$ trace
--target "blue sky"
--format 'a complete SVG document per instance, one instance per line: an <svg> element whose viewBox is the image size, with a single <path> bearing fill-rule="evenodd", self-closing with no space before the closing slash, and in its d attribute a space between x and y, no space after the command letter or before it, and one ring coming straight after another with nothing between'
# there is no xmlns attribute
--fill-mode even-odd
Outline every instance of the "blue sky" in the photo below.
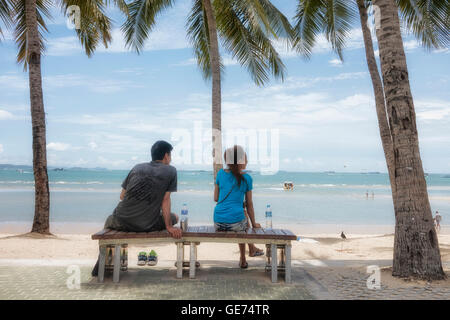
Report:
<svg viewBox="0 0 450 320"><path fill-rule="evenodd" d="M113 36L114 42L108 49L100 48L92 58L87 58L78 44L73 31L67 28L65 20L59 12L55 11L53 21L49 21L50 32L47 36L47 52L43 58L44 100L47 116L48 162L50 166L63 166L104 167L112 169L128 169L137 163L149 160L149 147L158 139L172 140L178 151L180 144L171 138L180 128L191 132L200 124L205 129L211 127L210 83L203 80L195 62L192 49L186 39L184 26L191 1L180 1L159 17L157 27L151 35L142 54L138 55L126 49L119 29L122 19L116 10L110 11L115 20ZM225 132L266 129L279 131L279 166L282 170L305 171L387 171L378 131L371 81L368 74L360 29L356 24L345 51L345 63L340 63L323 38L319 40L313 57L307 61L280 45L280 52L287 69L287 77L284 82L273 80L264 87L255 87L245 69L224 52L223 57L226 66L222 90L223 128ZM417 115L421 151L425 170L429 172L450 172L450 129L449 50L425 52L411 36L405 35L404 39L412 89ZM0 46L0 163L31 164L32 157L28 83L27 75L15 62L16 46L7 32ZM288 16L292 17L296 1L272 1ZM181 169L210 169L209 163L199 165L174 162Z"/></svg>

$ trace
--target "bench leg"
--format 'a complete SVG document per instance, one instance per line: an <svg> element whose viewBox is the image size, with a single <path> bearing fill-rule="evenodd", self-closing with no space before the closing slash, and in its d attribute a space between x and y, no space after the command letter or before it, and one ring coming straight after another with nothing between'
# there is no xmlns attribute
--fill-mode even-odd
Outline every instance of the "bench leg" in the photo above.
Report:
<svg viewBox="0 0 450 320"><path fill-rule="evenodd" d="M107 246L103 245L99 247L99 261L98 278L98 282L103 282L104 280L105 269L106 257L106 247Z"/></svg>
<svg viewBox="0 0 450 320"><path fill-rule="evenodd" d="M277 245L275 244L271 244L271 274L272 282L275 283L277 282L277 273L278 269L277 262Z"/></svg>
<svg viewBox="0 0 450 320"><path fill-rule="evenodd" d="M289 244L285 246L285 260L286 258L285 265L285 282L287 283L291 283L291 244Z"/></svg>
<svg viewBox="0 0 450 320"><path fill-rule="evenodd" d="M113 282L117 283L119 282L120 272L120 268L121 262L120 264L121 245L115 245L114 258L114 263L113 278Z"/></svg>
<svg viewBox="0 0 450 320"><path fill-rule="evenodd" d="M196 266L197 254L197 247L196 243L191 242L190 245L190 265L189 274L189 278L194 279L195 277Z"/></svg>
<svg viewBox="0 0 450 320"><path fill-rule="evenodd" d="M178 242L177 245L177 278L181 279L182 277L183 267L184 251L184 247L183 242Z"/></svg>

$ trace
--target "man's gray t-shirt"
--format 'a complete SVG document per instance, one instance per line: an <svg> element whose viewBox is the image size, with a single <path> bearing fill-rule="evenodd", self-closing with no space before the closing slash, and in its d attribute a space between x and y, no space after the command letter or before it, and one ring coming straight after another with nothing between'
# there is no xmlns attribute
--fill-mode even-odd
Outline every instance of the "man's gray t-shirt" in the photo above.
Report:
<svg viewBox="0 0 450 320"><path fill-rule="evenodd" d="M151 231L161 217L161 207L164 196L166 192L176 192L177 188L177 171L173 166L167 165L160 162L152 161L153 162L138 164L132 169L122 184L122 188L126 190L125 197L116 207L113 214L128 231L142 232L140 231Z"/></svg>

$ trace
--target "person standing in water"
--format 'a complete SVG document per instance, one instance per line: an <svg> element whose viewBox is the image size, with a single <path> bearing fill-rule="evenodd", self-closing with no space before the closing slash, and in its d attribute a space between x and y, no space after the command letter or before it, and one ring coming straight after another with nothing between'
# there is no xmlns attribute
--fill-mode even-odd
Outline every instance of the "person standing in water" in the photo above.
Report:
<svg viewBox="0 0 450 320"><path fill-rule="evenodd" d="M440 223L442 219L442 218L438 211L436 211L434 221L435 219L436 226L436 228L439 232L441 228Z"/></svg>

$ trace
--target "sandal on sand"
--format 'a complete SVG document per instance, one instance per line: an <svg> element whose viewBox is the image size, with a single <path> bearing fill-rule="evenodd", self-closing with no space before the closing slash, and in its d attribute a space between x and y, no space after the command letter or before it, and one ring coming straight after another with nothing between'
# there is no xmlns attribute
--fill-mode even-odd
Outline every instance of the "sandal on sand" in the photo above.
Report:
<svg viewBox="0 0 450 320"><path fill-rule="evenodd" d="M246 261L244 264L241 262L239 262L239 264L240 268L245 269L249 268L248 267L248 263Z"/></svg>
<svg viewBox="0 0 450 320"><path fill-rule="evenodd" d="M250 257L255 257L264 255L264 251L260 249L256 249L256 250L253 254L249 254Z"/></svg>
<svg viewBox="0 0 450 320"><path fill-rule="evenodd" d="M152 249L148 256L148 260L147 264L150 266L155 266L157 264L158 260L157 253L153 250Z"/></svg>

